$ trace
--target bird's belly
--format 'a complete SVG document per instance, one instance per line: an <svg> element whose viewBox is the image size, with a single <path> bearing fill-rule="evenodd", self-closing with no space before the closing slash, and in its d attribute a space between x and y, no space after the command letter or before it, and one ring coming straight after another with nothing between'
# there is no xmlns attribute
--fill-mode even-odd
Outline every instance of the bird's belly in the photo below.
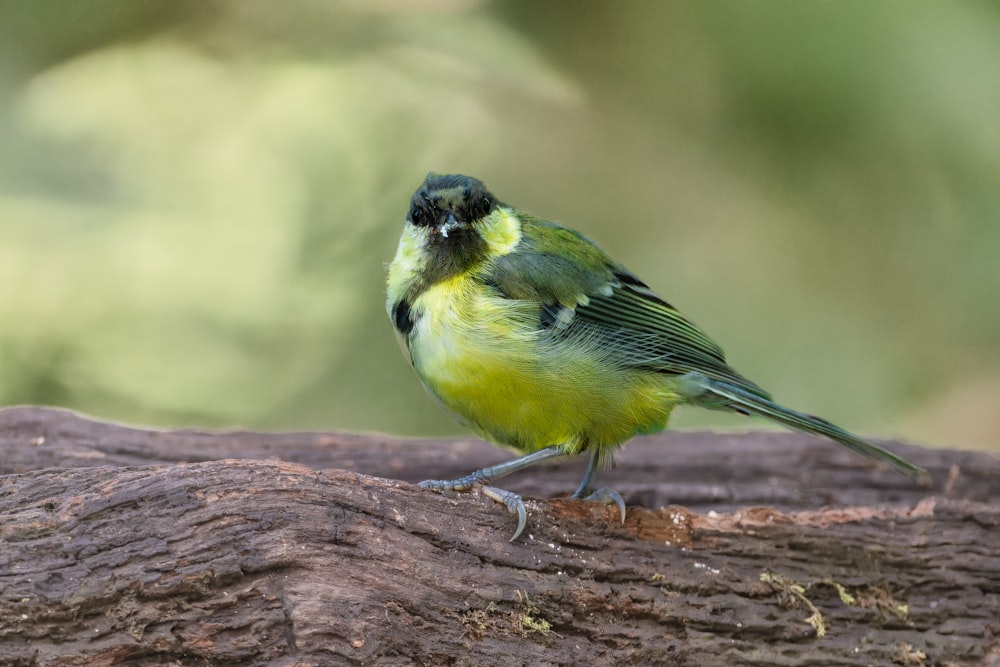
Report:
<svg viewBox="0 0 1000 667"><path fill-rule="evenodd" d="M603 356L581 346L555 346L542 337L535 308L526 303L522 309L508 301L501 306L490 300L473 304L441 298L423 313L411 336L411 353L416 371L426 386L444 405L487 439L525 452L561 443L571 454L591 446L612 446L622 443L636 433L661 430L678 398L662 375L615 366Z"/></svg>

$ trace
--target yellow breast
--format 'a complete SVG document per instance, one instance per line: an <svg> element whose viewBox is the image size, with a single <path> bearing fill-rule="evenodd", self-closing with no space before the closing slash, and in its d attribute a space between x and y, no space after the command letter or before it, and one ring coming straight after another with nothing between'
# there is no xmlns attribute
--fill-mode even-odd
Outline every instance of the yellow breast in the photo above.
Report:
<svg viewBox="0 0 1000 667"><path fill-rule="evenodd" d="M640 431L662 429L677 397L659 377L611 366L604 356L582 345L555 344L544 333L539 320L538 303L499 298L472 276L462 275L430 287L413 302L417 319L410 337L410 351L414 366L425 385L441 402L487 439L525 452L562 443L571 454L589 446L617 445Z"/></svg>

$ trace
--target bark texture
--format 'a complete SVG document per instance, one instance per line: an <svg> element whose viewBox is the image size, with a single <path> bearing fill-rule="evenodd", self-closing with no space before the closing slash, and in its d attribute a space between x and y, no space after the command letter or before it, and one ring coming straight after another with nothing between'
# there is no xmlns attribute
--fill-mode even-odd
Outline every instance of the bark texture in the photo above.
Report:
<svg viewBox="0 0 1000 667"><path fill-rule="evenodd" d="M474 494L440 496L405 482L455 477L510 456L479 441L402 440L374 434L151 431L92 421L71 413L41 408L0 409L0 664L7 665L870 665L1000 665L1000 462L989 454L890 446L933 473L929 489L818 439L783 433L673 433L634 440L602 481L622 492L630 508L623 525L611 508L563 499L582 475L583 461L533 469L503 485L530 498L527 538L508 543L515 519L494 502Z"/></svg>

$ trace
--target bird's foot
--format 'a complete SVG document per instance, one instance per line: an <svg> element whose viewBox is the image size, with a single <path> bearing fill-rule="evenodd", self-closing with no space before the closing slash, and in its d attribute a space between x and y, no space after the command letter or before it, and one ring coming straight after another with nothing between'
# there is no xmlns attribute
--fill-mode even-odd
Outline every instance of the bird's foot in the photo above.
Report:
<svg viewBox="0 0 1000 667"><path fill-rule="evenodd" d="M491 499L504 505L510 513L515 514L518 518L517 527L509 541L515 541L520 535L526 526L527 516L526 508L522 498L516 493L488 485L488 478L478 471L465 477L454 480L426 480L419 483L419 487L440 492L447 491L467 492L476 489Z"/></svg>
<svg viewBox="0 0 1000 667"><path fill-rule="evenodd" d="M607 504L613 504L619 509L622 523L624 523L626 515L626 506L623 498L620 493L613 489L606 487L602 487L584 496L585 490L579 490L571 496L572 498L585 501Z"/></svg>
<svg viewBox="0 0 1000 667"><path fill-rule="evenodd" d="M460 478L452 480L425 480L417 484L422 488L437 491L447 491L466 492L486 484L491 481L483 475L481 471L477 471Z"/></svg>

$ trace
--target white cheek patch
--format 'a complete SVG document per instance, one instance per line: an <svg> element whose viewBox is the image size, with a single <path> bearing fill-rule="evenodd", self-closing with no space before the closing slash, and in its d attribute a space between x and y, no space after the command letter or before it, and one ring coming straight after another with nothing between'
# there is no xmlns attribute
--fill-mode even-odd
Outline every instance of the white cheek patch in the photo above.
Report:
<svg viewBox="0 0 1000 667"><path fill-rule="evenodd" d="M426 248L429 242L429 229L421 227L417 227L408 223L401 237L397 250L396 260L405 272L417 273L426 264Z"/></svg>
<svg viewBox="0 0 1000 667"><path fill-rule="evenodd" d="M488 216L484 220L481 232L490 249L490 255L495 257L505 255L511 252L516 248L522 237L519 220L516 215L505 208L499 206Z"/></svg>

